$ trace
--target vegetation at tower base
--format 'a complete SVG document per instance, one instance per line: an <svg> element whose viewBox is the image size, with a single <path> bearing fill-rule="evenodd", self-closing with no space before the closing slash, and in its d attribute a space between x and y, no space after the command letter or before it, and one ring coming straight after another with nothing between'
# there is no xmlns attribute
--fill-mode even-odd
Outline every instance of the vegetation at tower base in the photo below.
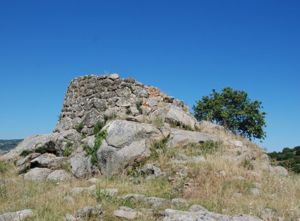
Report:
<svg viewBox="0 0 300 221"><path fill-rule="evenodd" d="M276 151L269 153L268 154L273 161L273 163L284 167L296 173L300 173L300 146L297 146L293 148L287 148L289 147L284 148L282 151L276 152Z"/></svg>
<svg viewBox="0 0 300 221"><path fill-rule="evenodd" d="M212 121L210 122L216 123L225 127L234 133L250 139L250 140L254 138L259 139L264 139L266 135L264 128L266 125L265 121L265 117L266 113L262 111L262 103L256 100L252 102L248 97L247 92L235 90L229 87L225 87L220 93L215 90L208 96L204 96L201 100L199 100L193 108L195 117L200 121L203 120Z"/></svg>

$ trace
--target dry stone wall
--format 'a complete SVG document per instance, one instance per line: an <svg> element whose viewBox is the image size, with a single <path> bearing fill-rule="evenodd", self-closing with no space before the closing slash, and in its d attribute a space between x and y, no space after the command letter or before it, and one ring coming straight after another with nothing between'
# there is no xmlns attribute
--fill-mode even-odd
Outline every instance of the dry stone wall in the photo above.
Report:
<svg viewBox="0 0 300 221"><path fill-rule="evenodd" d="M139 122L144 122L150 120L151 113L155 112L156 110L171 107L175 107L188 114L188 109L183 102L166 95L157 88L144 85L131 78L121 79L118 74L113 74L106 76L101 76L91 75L75 78L68 87L59 121L54 131L57 132L76 128L79 124L82 128L82 133L89 135L93 134L93 127L97 122L104 123L107 119L118 118L130 118Z"/></svg>

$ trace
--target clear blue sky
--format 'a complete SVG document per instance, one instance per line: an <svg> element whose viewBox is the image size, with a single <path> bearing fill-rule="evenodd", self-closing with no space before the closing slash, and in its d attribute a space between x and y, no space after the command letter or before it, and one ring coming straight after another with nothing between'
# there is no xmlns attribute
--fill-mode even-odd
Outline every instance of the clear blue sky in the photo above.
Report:
<svg viewBox="0 0 300 221"><path fill-rule="evenodd" d="M0 138L22 138L32 134L47 133L54 128L63 102L64 94L71 79L77 76L90 73L119 72L123 77L132 76L144 83L157 86L167 93L183 100L191 107L196 100L209 93L213 89L220 89L227 86L247 91L252 99L261 100L267 113L267 139L261 144L269 150L277 150L283 147L300 145L300 1L278 0L215 0L175 1L154 0L148 1L139 0L79 1L68 1L60 0L42 1L0 0L0 73L1 77L0 98Z"/></svg>

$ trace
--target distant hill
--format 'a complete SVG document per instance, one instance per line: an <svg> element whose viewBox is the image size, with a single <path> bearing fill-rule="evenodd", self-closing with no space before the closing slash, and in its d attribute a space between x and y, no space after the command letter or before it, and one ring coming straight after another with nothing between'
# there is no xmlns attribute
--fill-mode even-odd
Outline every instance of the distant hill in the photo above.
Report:
<svg viewBox="0 0 300 221"><path fill-rule="evenodd" d="M296 146L298 147L291 148L287 147L282 150L283 151L277 152L272 152L268 154L270 156L274 163L284 167L288 169L297 173L300 173L300 146Z"/></svg>
<svg viewBox="0 0 300 221"><path fill-rule="evenodd" d="M5 153L14 148L22 141L22 139L18 139L6 140L1 140L0 138L0 154L1 154Z"/></svg>

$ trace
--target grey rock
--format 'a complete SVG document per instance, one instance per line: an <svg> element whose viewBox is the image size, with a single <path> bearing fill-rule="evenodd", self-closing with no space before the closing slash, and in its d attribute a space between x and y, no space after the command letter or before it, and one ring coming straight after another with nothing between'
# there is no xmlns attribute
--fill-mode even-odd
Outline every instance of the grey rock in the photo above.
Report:
<svg viewBox="0 0 300 221"><path fill-rule="evenodd" d="M157 197L147 197L144 199L144 203L145 203L151 206L152 207L156 207L165 206L170 204L170 201L166 199Z"/></svg>
<svg viewBox="0 0 300 221"><path fill-rule="evenodd" d="M97 152L98 165L101 171L104 175L110 175L114 173L115 169L114 170L115 166L114 157L118 149L107 145L106 141Z"/></svg>
<svg viewBox="0 0 300 221"><path fill-rule="evenodd" d="M92 184L96 184L100 181L96 178L94 177L91 178L87 181Z"/></svg>
<svg viewBox="0 0 300 221"><path fill-rule="evenodd" d="M122 197L122 199L126 201L131 201L136 202L145 201L143 200L147 197L145 195L141 194L128 194Z"/></svg>
<svg viewBox="0 0 300 221"><path fill-rule="evenodd" d="M188 203L185 199L181 198L175 198L171 200L172 205L173 205L177 207L185 207L189 204Z"/></svg>
<svg viewBox="0 0 300 221"><path fill-rule="evenodd" d="M208 212L208 210L202 206L197 204L195 204L191 206L188 211L191 212L197 212L201 211Z"/></svg>
<svg viewBox="0 0 300 221"><path fill-rule="evenodd" d="M37 181L41 181L46 180L46 179L51 172L51 170L47 168L34 168L32 169L25 174L24 175L24 179L28 180Z"/></svg>
<svg viewBox="0 0 300 221"><path fill-rule="evenodd" d="M93 186L85 187L76 187L71 189L70 192L73 196L79 195L80 194L89 193L93 193L96 189L96 185L91 185Z"/></svg>
<svg viewBox="0 0 300 221"><path fill-rule="evenodd" d="M158 117L162 118L165 122L169 123L193 130L195 129L195 125L197 124L197 121L190 113L186 112L181 108L177 106L172 104L168 104L163 108L161 108L155 111L151 114L151 118L154 119ZM150 107L157 104L152 102L150 106Z"/></svg>
<svg viewBox="0 0 300 221"><path fill-rule="evenodd" d="M163 176L166 174L162 172L160 168L152 164L146 164L140 169L140 173L141 173L148 176L152 176L156 177Z"/></svg>
<svg viewBox="0 0 300 221"><path fill-rule="evenodd" d="M91 147L94 145L95 141L95 136L93 135L91 136L89 136L83 139L82 138L82 143Z"/></svg>
<svg viewBox="0 0 300 221"><path fill-rule="evenodd" d="M77 219L75 217L70 214L66 214L64 218L64 221L77 221Z"/></svg>
<svg viewBox="0 0 300 221"><path fill-rule="evenodd" d="M245 215L233 216L229 216L215 213L201 210L199 211L192 212L188 211L182 211L170 209L166 209L165 212L165 216L162 221L213 221L262 221L262 220L256 217Z"/></svg>
<svg viewBox="0 0 300 221"><path fill-rule="evenodd" d="M29 168L30 170L31 164L31 160L41 155L40 153L34 153L30 154L23 158L19 159L16 163L17 170L19 174L26 172Z"/></svg>
<svg viewBox="0 0 300 221"><path fill-rule="evenodd" d="M55 139L56 134L48 134L44 135L34 135L24 139L22 142L17 145L17 147L6 154L2 156L2 160L3 159L7 161L15 159L24 151L33 151L40 146L43 146ZM53 150L54 149L50 150L53 151Z"/></svg>
<svg viewBox="0 0 300 221"><path fill-rule="evenodd" d="M119 191L117 190L119 189L113 188L104 188L106 189L101 189L100 192L107 196L112 197L118 196L117 195Z"/></svg>
<svg viewBox="0 0 300 221"><path fill-rule="evenodd" d="M60 167L65 159L64 157L56 157L56 155L50 153L47 153L43 154L34 159L30 162L32 168L33 167L40 167L53 168L53 169L58 168Z"/></svg>
<svg viewBox="0 0 300 221"><path fill-rule="evenodd" d="M64 170L56 170L52 172L47 176L47 180L52 181L64 181L71 180L72 178L72 177L69 173Z"/></svg>
<svg viewBox="0 0 300 221"><path fill-rule="evenodd" d="M131 94L131 90L128 88L127 87L120 89L116 90L116 94L120 97L129 97Z"/></svg>
<svg viewBox="0 0 300 221"><path fill-rule="evenodd" d="M111 79L115 80L120 78L119 74L115 73L111 74L107 77L109 77Z"/></svg>
<svg viewBox="0 0 300 221"><path fill-rule="evenodd" d="M161 134L159 130L152 125L143 123L139 123L135 122L120 120L115 120L108 124L105 128L107 129L108 135L106 139L107 143L111 146L120 148L130 144L135 141L136 141L148 138L156 138L156 139L161 137Z"/></svg>
<svg viewBox="0 0 300 221"><path fill-rule="evenodd" d="M274 210L273 210L270 208L266 208L262 210L260 216L264 221L271 221L276 220L275 218L275 214Z"/></svg>
<svg viewBox="0 0 300 221"><path fill-rule="evenodd" d="M114 216L121 218L123 218L129 220L133 220L137 218L138 214L134 209L127 207L121 206L123 207L121 207L117 210L116 210L113 212Z"/></svg>
<svg viewBox="0 0 300 221"><path fill-rule="evenodd" d="M218 141L218 139L216 136L209 134L200 132L190 131L183 130L179 129L172 128L171 131L170 138L168 142L168 146L172 147L179 146L183 146L192 143L201 143L207 141Z"/></svg>
<svg viewBox="0 0 300 221"><path fill-rule="evenodd" d="M104 162L103 159L106 158L102 155L105 153L109 153L104 151L108 149L107 148L101 151L97 155L101 162L103 162L101 167L100 168L102 173L109 176L116 174L122 173L123 169L130 165L131 165L136 162L139 162L150 156L150 150L148 146L146 144L146 140L142 140L134 142L133 142L129 145L122 148L121 149L114 152L112 150Z"/></svg>
<svg viewBox="0 0 300 221"><path fill-rule="evenodd" d="M287 169L283 168L285 167L280 166L276 166L274 167L270 167L270 171L275 174L281 176L288 176L288 172Z"/></svg>
<svg viewBox="0 0 300 221"><path fill-rule="evenodd" d="M70 159L71 171L74 176L78 178L82 178L90 176L92 169L92 167L91 162L89 157L85 156L85 153L83 152L75 155Z"/></svg>
<svg viewBox="0 0 300 221"><path fill-rule="evenodd" d="M92 217L96 217L100 218L103 213L103 211L101 205L97 205L95 206L87 206L78 210L76 213L75 217L81 219L79 218L84 219L88 219Z"/></svg>
<svg viewBox="0 0 300 221"><path fill-rule="evenodd" d="M0 221L22 221L27 219L28 218L33 217L33 211L29 209L24 209L26 210L20 210L20 211L4 213L5 214L0 215Z"/></svg>

